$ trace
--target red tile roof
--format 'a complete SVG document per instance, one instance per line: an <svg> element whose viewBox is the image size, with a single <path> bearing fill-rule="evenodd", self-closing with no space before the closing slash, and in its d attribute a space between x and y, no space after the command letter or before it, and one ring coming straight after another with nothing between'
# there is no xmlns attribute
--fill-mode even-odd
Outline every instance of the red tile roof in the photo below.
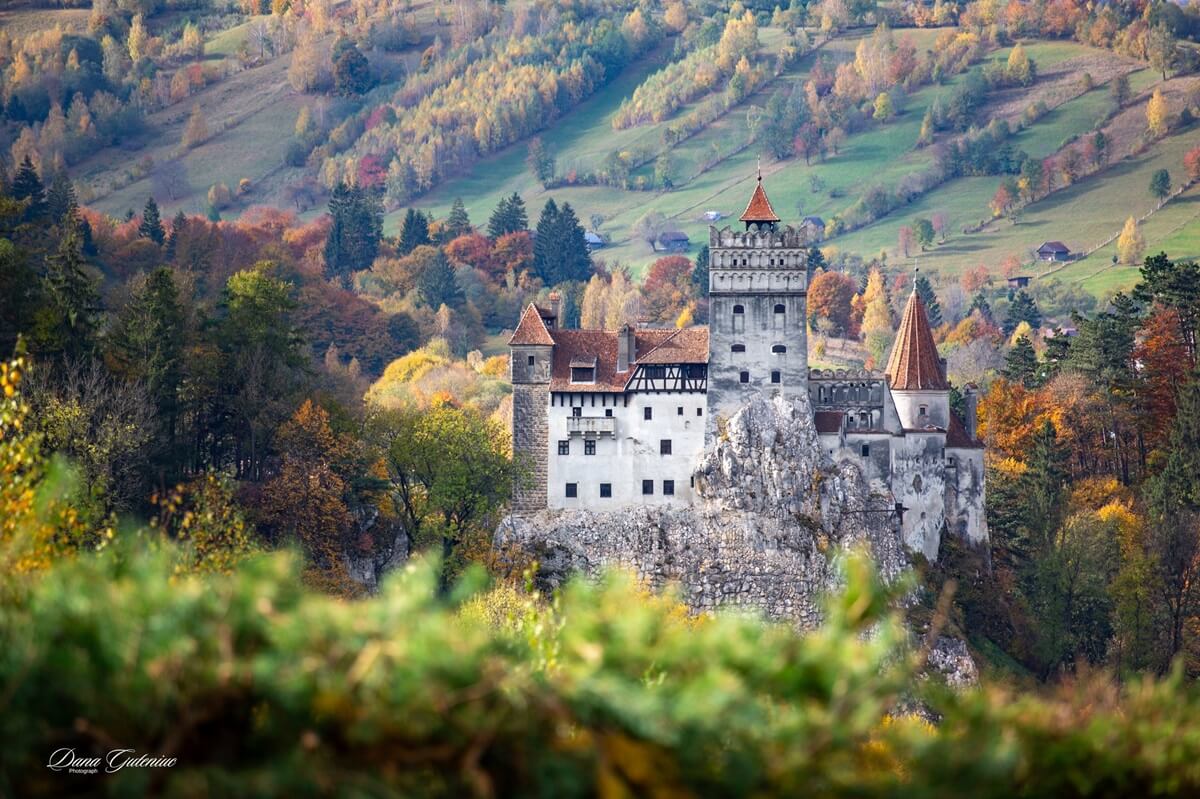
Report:
<svg viewBox="0 0 1200 799"><path fill-rule="evenodd" d="M818 433L840 433L844 412L840 411L830 411L822 410L814 412L814 421Z"/></svg>
<svg viewBox="0 0 1200 799"><path fill-rule="evenodd" d="M981 449L985 446L981 441L970 439L964 426L955 413L951 411L950 416L950 422L946 438L946 447L951 448L970 448Z"/></svg>
<svg viewBox="0 0 1200 799"><path fill-rule="evenodd" d="M555 343L548 330L537 307L531 302L525 310L515 331L509 341L509 345L542 345L549 346Z"/></svg>
<svg viewBox="0 0 1200 799"><path fill-rule="evenodd" d="M616 331L564 329L549 331L556 345L551 366L551 390L561 392L622 392L635 371L634 366L640 363L706 363L708 359L708 330L702 326L679 330L650 328L635 330L635 351L631 368L625 372L616 372L618 335ZM571 383L571 365L590 361L594 357L596 361L595 383Z"/></svg>
<svg viewBox="0 0 1200 799"><path fill-rule="evenodd" d="M764 191L762 184L762 179L760 175L749 203L746 209L738 220L745 222L768 222L772 223L780 221Z"/></svg>
<svg viewBox="0 0 1200 799"><path fill-rule="evenodd" d="M924 306L918 294L914 289L905 308L897 335L885 372L893 390L949 390L942 371L940 360Z"/></svg>

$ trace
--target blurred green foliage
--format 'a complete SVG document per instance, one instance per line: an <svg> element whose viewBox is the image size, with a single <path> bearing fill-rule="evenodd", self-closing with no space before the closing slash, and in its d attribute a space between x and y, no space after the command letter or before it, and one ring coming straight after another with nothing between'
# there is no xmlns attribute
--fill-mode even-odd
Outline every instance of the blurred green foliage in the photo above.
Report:
<svg viewBox="0 0 1200 799"><path fill-rule="evenodd" d="M859 796L863 797L1188 796L1200 791L1200 695L1177 675L1120 689L1103 677L1083 679L1052 694L1018 696L990 686L955 694L915 677L920 662L869 562L848 558L845 591L829 601L826 625L808 634L740 615L689 620L671 597L655 597L622 572L574 582L551 600L510 587L486 590L481 572L469 572L450 593L437 591L437 564L419 563L392 577L376 597L353 603L305 590L296 558L280 553L250 556L228 574L179 574L170 548L121 542L101 553L64 559L7 593L0 608L0 791L5 795L214 796ZM120 748L177 759L173 768L123 770L111 775L71 775L46 769L50 754L63 746L85 756ZM941 717L936 725L895 711L918 697Z"/></svg>

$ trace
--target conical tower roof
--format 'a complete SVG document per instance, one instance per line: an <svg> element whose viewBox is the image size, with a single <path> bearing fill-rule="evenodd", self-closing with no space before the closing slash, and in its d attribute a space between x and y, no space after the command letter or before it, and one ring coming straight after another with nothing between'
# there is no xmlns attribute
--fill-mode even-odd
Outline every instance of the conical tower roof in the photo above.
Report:
<svg viewBox="0 0 1200 799"><path fill-rule="evenodd" d="M895 342L885 370L892 390L948 390L949 386L946 381L923 302L914 287L905 307Z"/></svg>
<svg viewBox="0 0 1200 799"><path fill-rule="evenodd" d="M775 213L762 185L761 170L758 174L754 191L746 209L738 221L749 223L776 223L781 220Z"/></svg>

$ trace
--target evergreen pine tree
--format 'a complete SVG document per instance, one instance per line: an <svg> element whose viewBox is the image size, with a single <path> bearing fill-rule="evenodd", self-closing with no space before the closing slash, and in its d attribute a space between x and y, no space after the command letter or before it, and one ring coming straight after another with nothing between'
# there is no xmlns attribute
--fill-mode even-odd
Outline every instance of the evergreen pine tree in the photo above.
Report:
<svg viewBox="0 0 1200 799"><path fill-rule="evenodd" d="M1055 328L1055 335L1046 337L1044 359L1040 365L1038 371L1037 380L1040 385L1044 385L1057 375L1062 365L1069 358L1071 341L1060 329Z"/></svg>
<svg viewBox="0 0 1200 799"><path fill-rule="evenodd" d="M64 173L59 173L52 182L46 196L47 212L51 221L55 224L60 224L65 219L74 219L78 211L78 204L76 194L71 182Z"/></svg>
<svg viewBox="0 0 1200 799"><path fill-rule="evenodd" d="M340 279L343 285L347 285L351 274L369 267L376 257L382 236L383 214L382 203L378 193L367 188L351 187L339 183L331 194L329 209L332 219L324 250L327 276Z"/></svg>
<svg viewBox="0 0 1200 799"><path fill-rule="evenodd" d="M464 296L451 267L444 254L439 250L436 256L418 277L416 287L420 301L430 308L436 310L445 305L451 308L460 308L464 302Z"/></svg>
<svg viewBox="0 0 1200 799"><path fill-rule="evenodd" d="M942 316L939 302L930 282L925 275L919 275L915 282L915 288L925 307L927 317L931 327L939 327L942 323Z"/></svg>
<svg viewBox="0 0 1200 799"><path fill-rule="evenodd" d="M328 205L328 210L332 218L324 249L324 258L326 266L326 275L331 277L345 275L349 270L345 263L346 231L345 227L350 205L350 191L345 183L339 182L332 191Z"/></svg>
<svg viewBox="0 0 1200 799"><path fill-rule="evenodd" d="M461 198L455 197L445 224L446 236L448 240L467 234L471 232L471 223Z"/></svg>
<svg viewBox="0 0 1200 799"><path fill-rule="evenodd" d="M95 257L98 253L98 249L95 244L91 225L86 218L79 217L78 224L78 229L81 241L81 250L84 255L88 257Z"/></svg>
<svg viewBox="0 0 1200 799"><path fill-rule="evenodd" d="M158 206L152 196L147 199L138 229L139 237L149 239L159 245L164 244L166 236L162 223Z"/></svg>
<svg viewBox="0 0 1200 799"><path fill-rule="evenodd" d="M515 192L507 198L501 200L489 219L488 228L488 233L491 238L496 239L507 234L528 230L528 221L524 203L518 193Z"/></svg>
<svg viewBox="0 0 1200 799"><path fill-rule="evenodd" d="M557 247L557 259L553 283L572 282L585 282L591 277L592 266L584 230L570 203L564 203L560 209L555 227L555 240Z"/></svg>
<svg viewBox="0 0 1200 799"><path fill-rule="evenodd" d="M691 276L691 280L700 296L708 297L709 291L709 246L706 244L701 246L697 254L694 263L694 267Z"/></svg>
<svg viewBox="0 0 1200 799"><path fill-rule="evenodd" d="M554 240L557 230L558 216L559 212L557 204L553 198L549 198L543 207L537 225L533 249L534 264L533 269L534 273L539 276L546 285L553 285L552 273L555 268L555 251L557 244Z"/></svg>
<svg viewBox="0 0 1200 799"><path fill-rule="evenodd" d="M1035 330L1040 329L1042 317L1035 302L1029 294L1023 290L1019 290L1011 299L1007 317L1003 327L1005 335L1010 335L1022 321L1026 322Z"/></svg>
<svg viewBox="0 0 1200 799"><path fill-rule="evenodd" d="M1036 354L1029 338L1025 336L1019 336L1007 356L1006 364L1001 374L1011 381L1019 381L1028 388L1032 388L1036 386L1039 366Z"/></svg>
<svg viewBox="0 0 1200 799"><path fill-rule="evenodd" d="M810 279L820 269L826 267L826 261L822 252L818 246L814 245L810 247L807 256L807 272Z"/></svg>
<svg viewBox="0 0 1200 799"><path fill-rule="evenodd" d="M174 260L176 253L179 236L185 228L187 224L187 218L181 209L172 220L170 232L167 237L166 244L165 256L168 261Z"/></svg>
<svg viewBox="0 0 1200 799"><path fill-rule="evenodd" d="M128 379L139 381L144 385L156 407L156 421L161 427L160 440L164 442L158 463L160 479L177 474L178 457L174 445L178 426L179 406L179 392L183 377L183 356L185 340L185 313L171 269L160 267L149 274L141 285L137 287L117 318L110 341L110 351L117 370Z"/></svg>
<svg viewBox="0 0 1200 799"><path fill-rule="evenodd" d="M78 230L69 226L65 231L56 253L47 259L46 291L53 313L53 320L43 334L47 347L53 351L71 358L88 357L94 350L98 311L100 306L98 293L94 282L86 270Z"/></svg>
<svg viewBox="0 0 1200 799"><path fill-rule="evenodd" d="M47 213L47 206L44 186L32 162L31 158L27 155L20 166L14 178L11 190L14 199L28 201L24 216L25 221L31 221L42 218Z"/></svg>
<svg viewBox="0 0 1200 799"><path fill-rule="evenodd" d="M988 321L992 321L992 311L990 305L982 291L976 293L968 310L968 315L978 310L983 318Z"/></svg>
<svg viewBox="0 0 1200 799"><path fill-rule="evenodd" d="M402 254L409 254L418 246L430 244L428 218L421 212L409 207L404 218L401 229L398 250Z"/></svg>

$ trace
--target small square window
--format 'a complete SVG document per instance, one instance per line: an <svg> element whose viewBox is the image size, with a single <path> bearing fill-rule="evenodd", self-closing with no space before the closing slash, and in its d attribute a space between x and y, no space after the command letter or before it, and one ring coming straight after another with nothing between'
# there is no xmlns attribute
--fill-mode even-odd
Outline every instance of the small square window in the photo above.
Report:
<svg viewBox="0 0 1200 799"><path fill-rule="evenodd" d="M654 480L642 480L642 495L653 495L654 491Z"/></svg>
<svg viewBox="0 0 1200 799"><path fill-rule="evenodd" d="M569 440L558 440L558 455L569 455Z"/></svg>
<svg viewBox="0 0 1200 799"><path fill-rule="evenodd" d="M565 496L568 498L576 498L578 495L578 483L565 483Z"/></svg>
<svg viewBox="0 0 1200 799"><path fill-rule="evenodd" d="M677 415L683 416L682 415L684 414L684 410L683 406L678 406L677 409Z"/></svg>
<svg viewBox="0 0 1200 799"><path fill-rule="evenodd" d="M648 406L643 408L643 416L644 420L652 420L652 408Z"/></svg>
<svg viewBox="0 0 1200 799"><path fill-rule="evenodd" d="M572 417L582 417L582 407L572 407Z"/></svg>
<svg viewBox="0 0 1200 799"><path fill-rule="evenodd" d="M701 407L697 407L696 410L696 416L700 418L703 414L703 410Z"/></svg>
<svg viewBox="0 0 1200 799"><path fill-rule="evenodd" d="M669 439L661 439L660 442L660 454L664 455L668 455L672 454L672 441Z"/></svg>
<svg viewBox="0 0 1200 799"><path fill-rule="evenodd" d="M612 417L613 415L613 409L609 408L605 409L605 416L608 417Z"/></svg>
<svg viewBox="0 0 1200 799"><path fill-rule="evenodd" d="M596 441L593 439L585 439L584 443L585 449L585 454L590 456L596 454Z"/></svg>
<svg viewBox="0 0 1200 799"><path fill-rule="evenodd" d="M744 384L750 383L750 376L748 371L741 371L739 374L739 381Z"/></svg>
<svg viewBox="0 0 1200 799"><path fill-rule="evenodd" d="M927 415L928 411L928 407L924 405L920 405L922 406L919 406L919 415Z"/></svg>
<svg viewBox="0 0 1200 799"><path fill-rule="evenodd" d="M772 370L770 377L770 382L773 384L781 384L781 372L777 370Z"/></svg>
<svg viewBox="0 0 1200 799"><path fill-rule="evenodd" d="M669 496L674 495L674 480L663 480L663 485L662 494Z"/></svg>
<svg viewBox="0 0 1200 799"><path fill-rule="evenodd" d="M600 498L611 498L612 494L612 488L611 483L600 483Z"/></svg>
<svg viewBox="0 0 1200 799"><path fill-rule="evenodd" d="M870 446L867 442L861 445L861 455L864 457L869 457L870 453Z"/></svg>
<svg viewBox="0 0 1200 799"><path fill-rule="evenodd" d="M529 366L534 366L536 361L535 356L531 355L529 355L527 359L527 362Z"/></svg>

